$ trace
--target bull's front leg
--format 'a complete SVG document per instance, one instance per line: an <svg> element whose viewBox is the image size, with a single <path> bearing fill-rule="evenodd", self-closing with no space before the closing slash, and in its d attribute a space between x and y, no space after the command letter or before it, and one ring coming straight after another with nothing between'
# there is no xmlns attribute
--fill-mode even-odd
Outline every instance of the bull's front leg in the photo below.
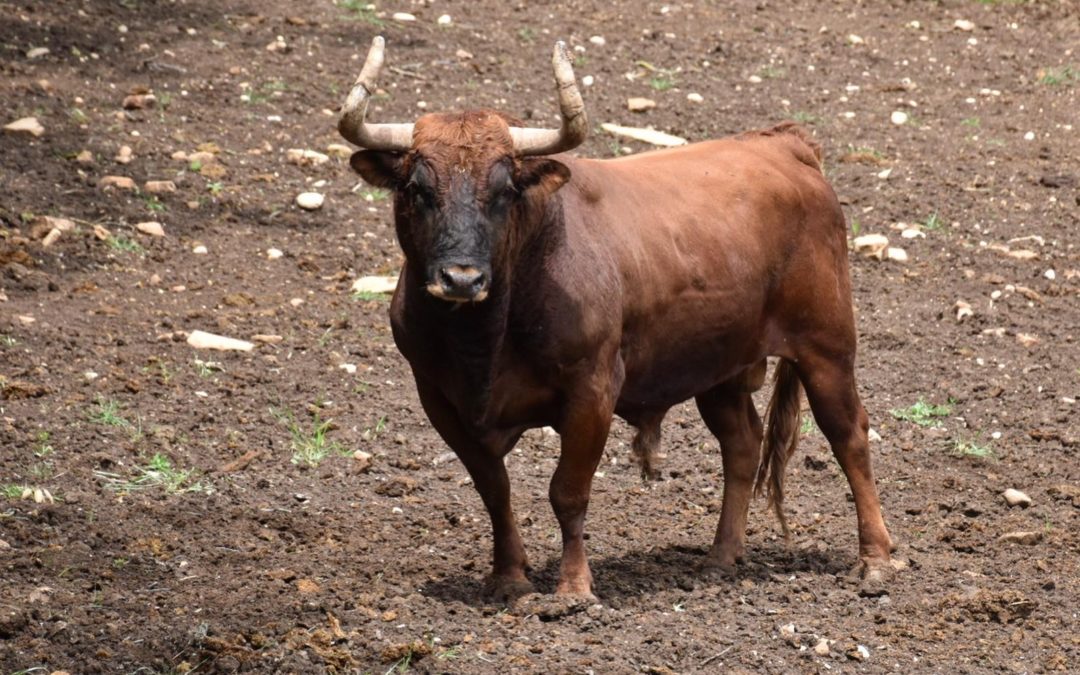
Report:
<svg viewBox="0 0 1080 675"><path fill-rule="evenodd" d="M493 569L485 584L484 595L498 602L510 601L532 592L533 588L526 576L527 558L511 505L509 480L503 459L517 441L519 434L507 434L491 433L479 438L462 424L454 407L436 387L416 377L419 396L425 411L435 429L460 459L467 470L490 516L493 534Z"/></svg>
<svg viewBox="0 0 1080 675"><path fill-rule="evenodd" d="M603 453L614 410L614 396L606 382L589 388L568 400L560 425L561 453L558 465L550 483L549 496L562 533L563 545L559 579L556 591L557 595L594 599L592 592L592 577L588 564L584 542L584 525L593 476Z"/></svg>

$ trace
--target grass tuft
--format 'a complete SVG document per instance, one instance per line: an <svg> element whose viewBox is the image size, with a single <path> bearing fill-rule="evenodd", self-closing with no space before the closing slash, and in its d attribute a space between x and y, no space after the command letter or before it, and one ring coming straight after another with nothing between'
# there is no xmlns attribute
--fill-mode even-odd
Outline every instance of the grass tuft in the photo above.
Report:
<svg viewBox="0 0 1080 675"><path fill-rule="evenodd" d="M893 417L900 420L912 422L923 427L936 427L941 426L937 418L946 417L952 413L952 402L941 405L934 405L926 402L920 398L915 404L903 409L893 409L889 411Z"/></svg>

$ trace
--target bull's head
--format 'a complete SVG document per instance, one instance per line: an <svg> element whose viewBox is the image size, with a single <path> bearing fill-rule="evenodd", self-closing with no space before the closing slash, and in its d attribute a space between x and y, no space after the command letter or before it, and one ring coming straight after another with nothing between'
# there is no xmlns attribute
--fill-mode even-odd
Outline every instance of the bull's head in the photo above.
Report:
<svg viewBox="0 0 1080 675"><path fill-rule="evenodd" d="M350 165L370 184L394 190L397 234L408 260L426 275L426 290L436 297L455 302L479 302L486 298L492 285L493 261L518 236L513 230L524 207L552 194L570 178L569 169L561 163L541 156L567 151L581 144L587 135L587 120L565 44L557 43L552 58L562 117L560 130L526 128L502 113L487 110L425 115L412 124L376 124L365 121L366 110L384 60L384 38L375 37L364 66L344 104L338 128L344 138L366 149L353 154Z"/></svg>

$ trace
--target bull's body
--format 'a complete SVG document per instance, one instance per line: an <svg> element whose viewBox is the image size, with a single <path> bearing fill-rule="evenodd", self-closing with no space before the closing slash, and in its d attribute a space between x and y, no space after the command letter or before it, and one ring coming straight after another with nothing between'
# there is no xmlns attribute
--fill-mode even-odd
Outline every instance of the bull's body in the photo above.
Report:
<svg viewBox="0 0 1080 675"><path fill-rule="evenodd" d="M550 200L534 245L514 261L512 282L483 303L459 306L439 301L426 293L426 271L406 266L390 310L395 339L419 378L452 401L458 416L477 433L515 437L527 428L549 425L559 430L582 378L607 380L586 386L615 399L615 412L635 423L644 412L664 411L744 372L769 355L794 356L791 348L820 302L849 320L835 329L852 343L844 219L832 191L823 179L812 151L796 135L749 135L614 160L558 158L570 168L572 179Z"/></svg>
<svg viewBox="0 0 1080 675"><path fill-rule="evenodd" d="M784 468L797 440L801 387L852 488L858 517L860 561L875 583L888 572L890 547L870 467L867 418L857 395L854 377L855 335L843 214L820 169L819 149L795 124L681 148L604 161L556 155L580 143L589 129L564 45L552 56L563 118L560 131L529 129L495 110L426 115L412 124L369 124L363 116L382 61L383 42L378 37L343 109L339 130L366 150L353 155L351 165L370 182L394 190L395 226L406 260L390 310L395 341L412 367L421 401L434 427L463 461L492 519L495 562L489 590L509 598L528 590L526 556L510 503L510 485L503 459L527 428L552 425L561 435L561 452L549 495L564 538L558 594L591 596L591 578L584 549L584 519L593 475L599 463L613 416L619 414L639 429L633 447L646 477L656 476L654 462L663 416L672 405L694 398L705 422L720 442L724 471L724 496L720 524L704 566L730 571L744 552L746 517L752 493L766 484L780 519ZM766 356L780 357L766 435L750 394L763 383Z"/></svg>

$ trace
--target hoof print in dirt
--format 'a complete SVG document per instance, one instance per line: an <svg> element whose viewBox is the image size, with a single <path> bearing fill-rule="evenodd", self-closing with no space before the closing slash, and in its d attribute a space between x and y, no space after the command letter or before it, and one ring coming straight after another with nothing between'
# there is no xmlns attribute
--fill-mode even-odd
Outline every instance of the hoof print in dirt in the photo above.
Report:
<svg viewBox="0 0 1080 675"><path fill-rule="evenodd" d="M561 595L551 595L535 593L520 597L513 607L515 612L522 615L534 615L544 622L554 621L586 611L591 605L597 604L595 598Z"/></svg>

